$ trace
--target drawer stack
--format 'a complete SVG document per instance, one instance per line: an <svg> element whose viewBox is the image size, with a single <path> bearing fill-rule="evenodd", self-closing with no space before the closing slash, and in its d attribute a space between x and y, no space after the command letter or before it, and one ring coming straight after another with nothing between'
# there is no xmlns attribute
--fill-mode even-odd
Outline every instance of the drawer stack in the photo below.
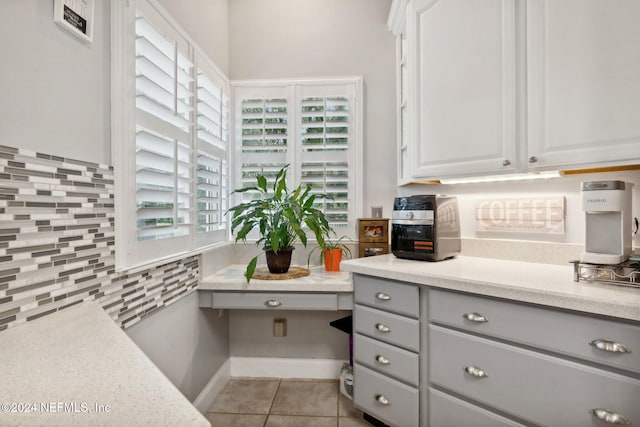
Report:
<svg viewBox="0 0 640 427"><path fill-rule="evenodd" d="M429 373L429 425L461 425L473 418L476 425L517 425L516 421L541 425L583 426L588 425L640 425L640 327L633 324L488 298L429 289L428 359ZM499 417L498 412L514 418L510 419Z"/></svg>
<svg viewBox="0 0 640 427"><path fill-rule="evenodd" d="M419 390L420 310L419 287L414 285L358 275L354 281L355 304L354 309L354 402L356 406L375 417L394 426L417 426L419 413Z"/></svg>

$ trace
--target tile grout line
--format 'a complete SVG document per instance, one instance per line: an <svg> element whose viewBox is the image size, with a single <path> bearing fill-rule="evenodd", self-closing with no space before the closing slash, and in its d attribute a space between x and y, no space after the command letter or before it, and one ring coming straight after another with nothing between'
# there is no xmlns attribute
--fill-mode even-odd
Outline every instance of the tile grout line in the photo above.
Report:
<svg viewBox="0 0 640 427"><path fill-rule="evenodd" d="M280 388L282 378L278 378L278 383L274 394L272 398L271 405L270 405L264 422L263 427L266 427L266 425L268 421L276 399L276 397Z"/></svg>

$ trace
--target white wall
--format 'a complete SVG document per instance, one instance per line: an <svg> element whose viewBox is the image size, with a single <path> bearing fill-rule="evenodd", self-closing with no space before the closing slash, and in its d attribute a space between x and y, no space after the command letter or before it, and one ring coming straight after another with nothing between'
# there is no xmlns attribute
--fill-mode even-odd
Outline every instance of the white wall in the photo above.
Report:
<svg viewBox="0 0 640 427"><path fill-rule="evenodd" d="M175 18L204 52L217 66L225 75L229 75L228 40L228 0L159 0L160 4Z"/></svg>
<svg viewBox="0 0 640 427"><path fill-rule="evenodd" d="M157 312L135 325L125 330L127 334L145 353L165 375L189 400L193 401L229 356L229 339L228 316L218 317L218 310L199 308L198 293L194 292L188 296Z"/></svg>
<svg viewBox="0 0 640 427"><path fill-rule="evenodd" d="M0 30L0 56L2 63L0 70L0 144L99 163L110 163L110 106L109 73L110 67L109 48L110 38L109 1L95 1L93 44L87 44L61 28L53 22L53 1L33 0L3 0L0 4L0 16L4 17Z"/></svg>
<svg viewBox="0 0 640 427"><path fill-rule="evenodd" d="M229 4L229 60L230 78L235 80L244 79L292 78L309 77L364 76L364 192L362 216L370 216L370 207L384 204L396 194L395 151L395 39L385 27L391 0L231 0Z"/></svg>

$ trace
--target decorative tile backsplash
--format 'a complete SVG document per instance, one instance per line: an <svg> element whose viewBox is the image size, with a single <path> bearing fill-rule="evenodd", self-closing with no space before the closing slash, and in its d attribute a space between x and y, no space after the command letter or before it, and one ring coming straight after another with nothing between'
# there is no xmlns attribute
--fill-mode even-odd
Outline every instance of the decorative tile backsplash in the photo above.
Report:
<svg viewBox="0 0 640 427"><path fill-rule="evenodd" d="M0 146L0 331L10 326L34 319L86 300L98 300L117 323L125 328L137 322L150 313L178 300L197 287L199 266L197 256L187 258L128 275L115 273L114 240L114 199L112 167L4 146Z"/></svg>

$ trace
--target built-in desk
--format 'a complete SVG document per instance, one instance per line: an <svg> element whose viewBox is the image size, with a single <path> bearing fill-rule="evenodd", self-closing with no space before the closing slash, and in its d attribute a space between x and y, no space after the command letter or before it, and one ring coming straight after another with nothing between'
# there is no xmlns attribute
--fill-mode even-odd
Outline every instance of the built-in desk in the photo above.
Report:
<svg viewBox="0 0 640 427"><path fill-rule="evenodd" d="M199 286L199 299L200 307L223 309L303 310L353 310L353 285L351 273L343 271L335 272L326 272L324 267L310 267L311 274L301 278L282 280L262 280L253 278L249 284L244 276L246 265L232 265L202 279Z"/></svg>

